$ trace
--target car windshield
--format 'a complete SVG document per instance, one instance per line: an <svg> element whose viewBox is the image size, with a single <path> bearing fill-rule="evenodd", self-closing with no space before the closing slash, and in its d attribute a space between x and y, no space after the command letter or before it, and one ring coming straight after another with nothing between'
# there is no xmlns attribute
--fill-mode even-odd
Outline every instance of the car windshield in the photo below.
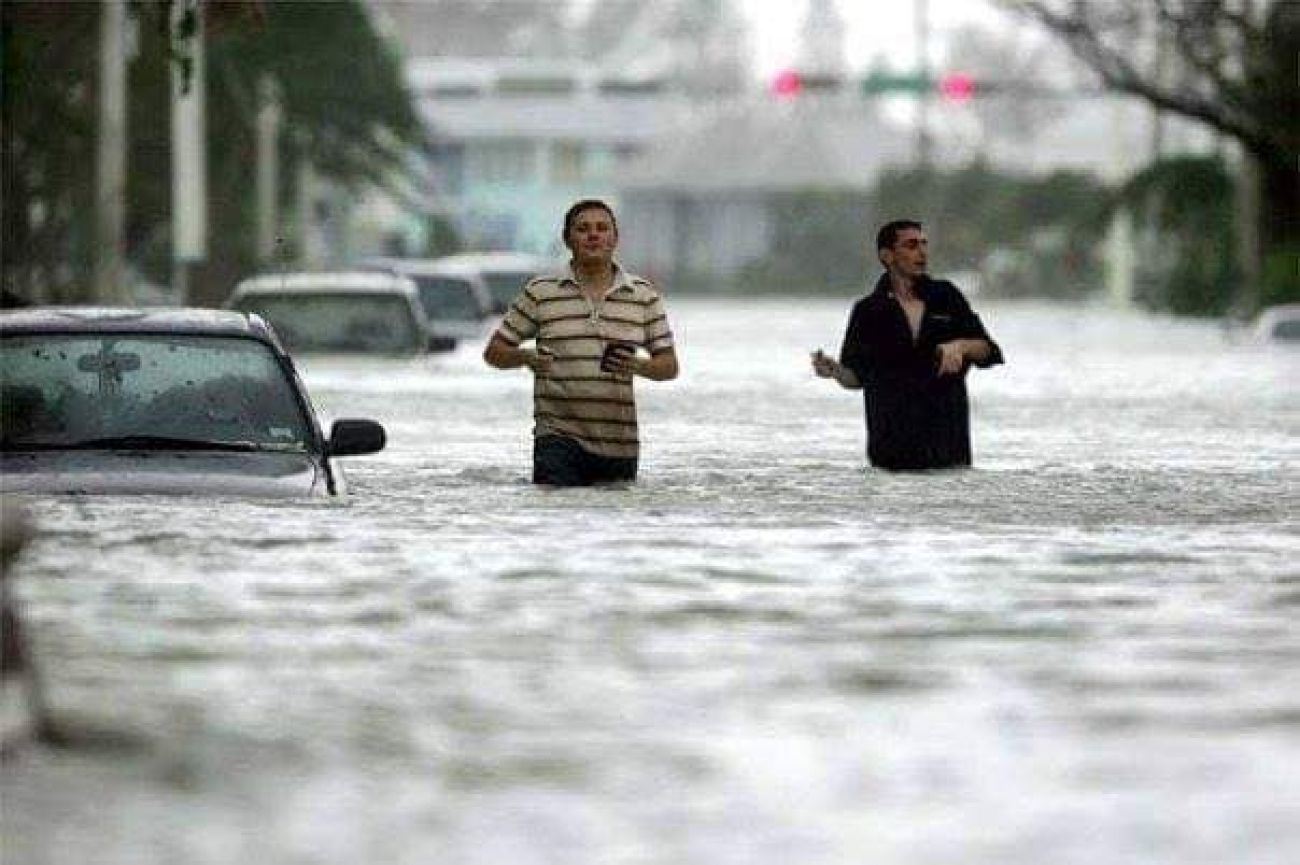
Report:
<svg viewBox="0 0 1300 865"><path fill-rule="evenodd" d="M280 294L251 294L238 298L233 306L238 310L257 313L269 321L291 353L363 353L392 355L415 353L424 350L425 340L421 326L409 302L402 295L367 292L295 293Z"/></svg>
<svg viewBox="0 0 1300 865"><path fill-rule="evenodd" d="M56 334L21 334L0 339L0 366L3 370L0 398L0 446L3 450L114 447L183 449L243 449L306 450L312 437L294 386L268 346L250 338L189 335Z"/></svg>
<svg viewBox="0 0 1300 865"><path fill-rule="evenodd" d="M457 277L437 275L422 275L414 277L418 285L420 298L426 315L433 321L476 321L480 319L481 311L475 297L472 284L469 280Z"/></svg>
<svg viewBox="0 0 1300 865"><path fill-rule="evenodd" d="M1272 330L1272 337L1277 340L1284 341L1300 341L1300 318L1294 318L1292 319L1283 319L1275 323Z"/></svg>
<svg viewBox="0 0 1300 865"><path fill-rule="evenodd" d="M484 278L488 285L494 301L504 306L509 304L519 295L526 283L535 276L534 272L523 270L515 271L496 271L484 273Z"/></svg>

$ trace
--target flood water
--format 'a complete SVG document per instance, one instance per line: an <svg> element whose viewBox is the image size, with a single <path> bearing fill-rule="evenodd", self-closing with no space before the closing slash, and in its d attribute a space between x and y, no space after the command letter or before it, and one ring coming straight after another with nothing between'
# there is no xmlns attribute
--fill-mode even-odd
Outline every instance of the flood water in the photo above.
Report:
<svg viewBox="0 0 1300 865"><path fill-rule="evenodd" d="M306 380L323 415L376 417L390 432L387 451L347 462L353 495L346 504L116 498L33 501L40 536L21 561L19 585L53 705L81 737L70 749L32 749L2 767L4 865L188 863L451 863L469 865L573 865L727 863L1079 865L1300 863L1300 352L1233 346L1215 326L1074 306L978 303L1009 365L972 374L974 470L898 476L865 469L861 397L810 375L807 352L837 348L850 300L724 302L669 298L684 374L674 383L641 382L642 480L626 489L542 490L529 485L530 379L486 369L475 345L421 362L304 364Z"/></svg>

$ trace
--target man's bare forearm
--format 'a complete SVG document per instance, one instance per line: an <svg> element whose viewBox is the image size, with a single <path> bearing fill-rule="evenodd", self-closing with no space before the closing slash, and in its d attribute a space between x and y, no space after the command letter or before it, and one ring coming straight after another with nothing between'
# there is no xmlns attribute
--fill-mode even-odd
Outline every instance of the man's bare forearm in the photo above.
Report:
<svg viewBox="0 0 1300 865"><path fill-rule="evenodd" d="M992 354L992 346L986 339L960 339L955 341L959 346L965 359L970 362L978 364L988 360Z"/></svg>
<svg viewBox="0 0 1300 865"><path fill-rule="evenodd" d="M667 350L636 361L636 374L651 380L664 381L676 378L679 371L679 364L674 350Z"/></svg>
<svg viewBox="0 0 1300 865"><path fill-rule="evenodd" d="M841 364L835 372L834 379L840 386L846 389L854 390L862 388L862 383L854 372L849 368Z"/></svg>
<svg viewBox="0 0 1300 865"><path fill-rule="evenodd" d="M483 354L484 361L491 366L500 369L513 369L525 366L531 367L537 353L533 350L510 345L498 337L494 337L488 342Z"/></svg>

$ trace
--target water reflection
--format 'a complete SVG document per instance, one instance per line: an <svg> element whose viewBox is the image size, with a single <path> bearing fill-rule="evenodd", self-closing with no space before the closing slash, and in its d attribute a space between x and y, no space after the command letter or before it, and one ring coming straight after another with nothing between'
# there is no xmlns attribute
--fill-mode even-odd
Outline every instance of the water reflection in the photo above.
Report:
<svg viewBox="0 0 1300 865"><path fill-rule="evenodd" d="M1225 346L1211 327L1079 308L988 304L985 314L1012 362L971 379L976 469L905 477L866 471L859 399L811 381L806 352L839 338L847 302L673 302L684 377L642 390L643 480L627 490L539 490L528 484L528 378L488 373L471 344L446 357L305 367L317 406L380 418L391 434L388 451L350 465L354 496L347 504L78 499L36 502L42 530L22 578L55 704L66 717L140 737L136 750L34 752L4 768L4 851L16 862L566 862L1043 862L1166 862L1286 862L1300 854L1295 820L1300 641L1294 626L1300 354Z"/></svg>

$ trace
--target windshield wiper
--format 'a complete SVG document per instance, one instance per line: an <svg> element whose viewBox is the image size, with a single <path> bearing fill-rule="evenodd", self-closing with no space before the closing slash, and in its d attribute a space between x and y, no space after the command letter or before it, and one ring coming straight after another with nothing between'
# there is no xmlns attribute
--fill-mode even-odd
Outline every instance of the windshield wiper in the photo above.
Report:
<svg viewBox="0 0 1300 865"><path fill-rule="evenodd" d="M105 437L59 444L43 444L27 446L34 450L110 450L114 449L133 450L209 450L243 452L257 451L264 448L250 441L225 441L149 435L126 435L122 436Z"/></svg>

